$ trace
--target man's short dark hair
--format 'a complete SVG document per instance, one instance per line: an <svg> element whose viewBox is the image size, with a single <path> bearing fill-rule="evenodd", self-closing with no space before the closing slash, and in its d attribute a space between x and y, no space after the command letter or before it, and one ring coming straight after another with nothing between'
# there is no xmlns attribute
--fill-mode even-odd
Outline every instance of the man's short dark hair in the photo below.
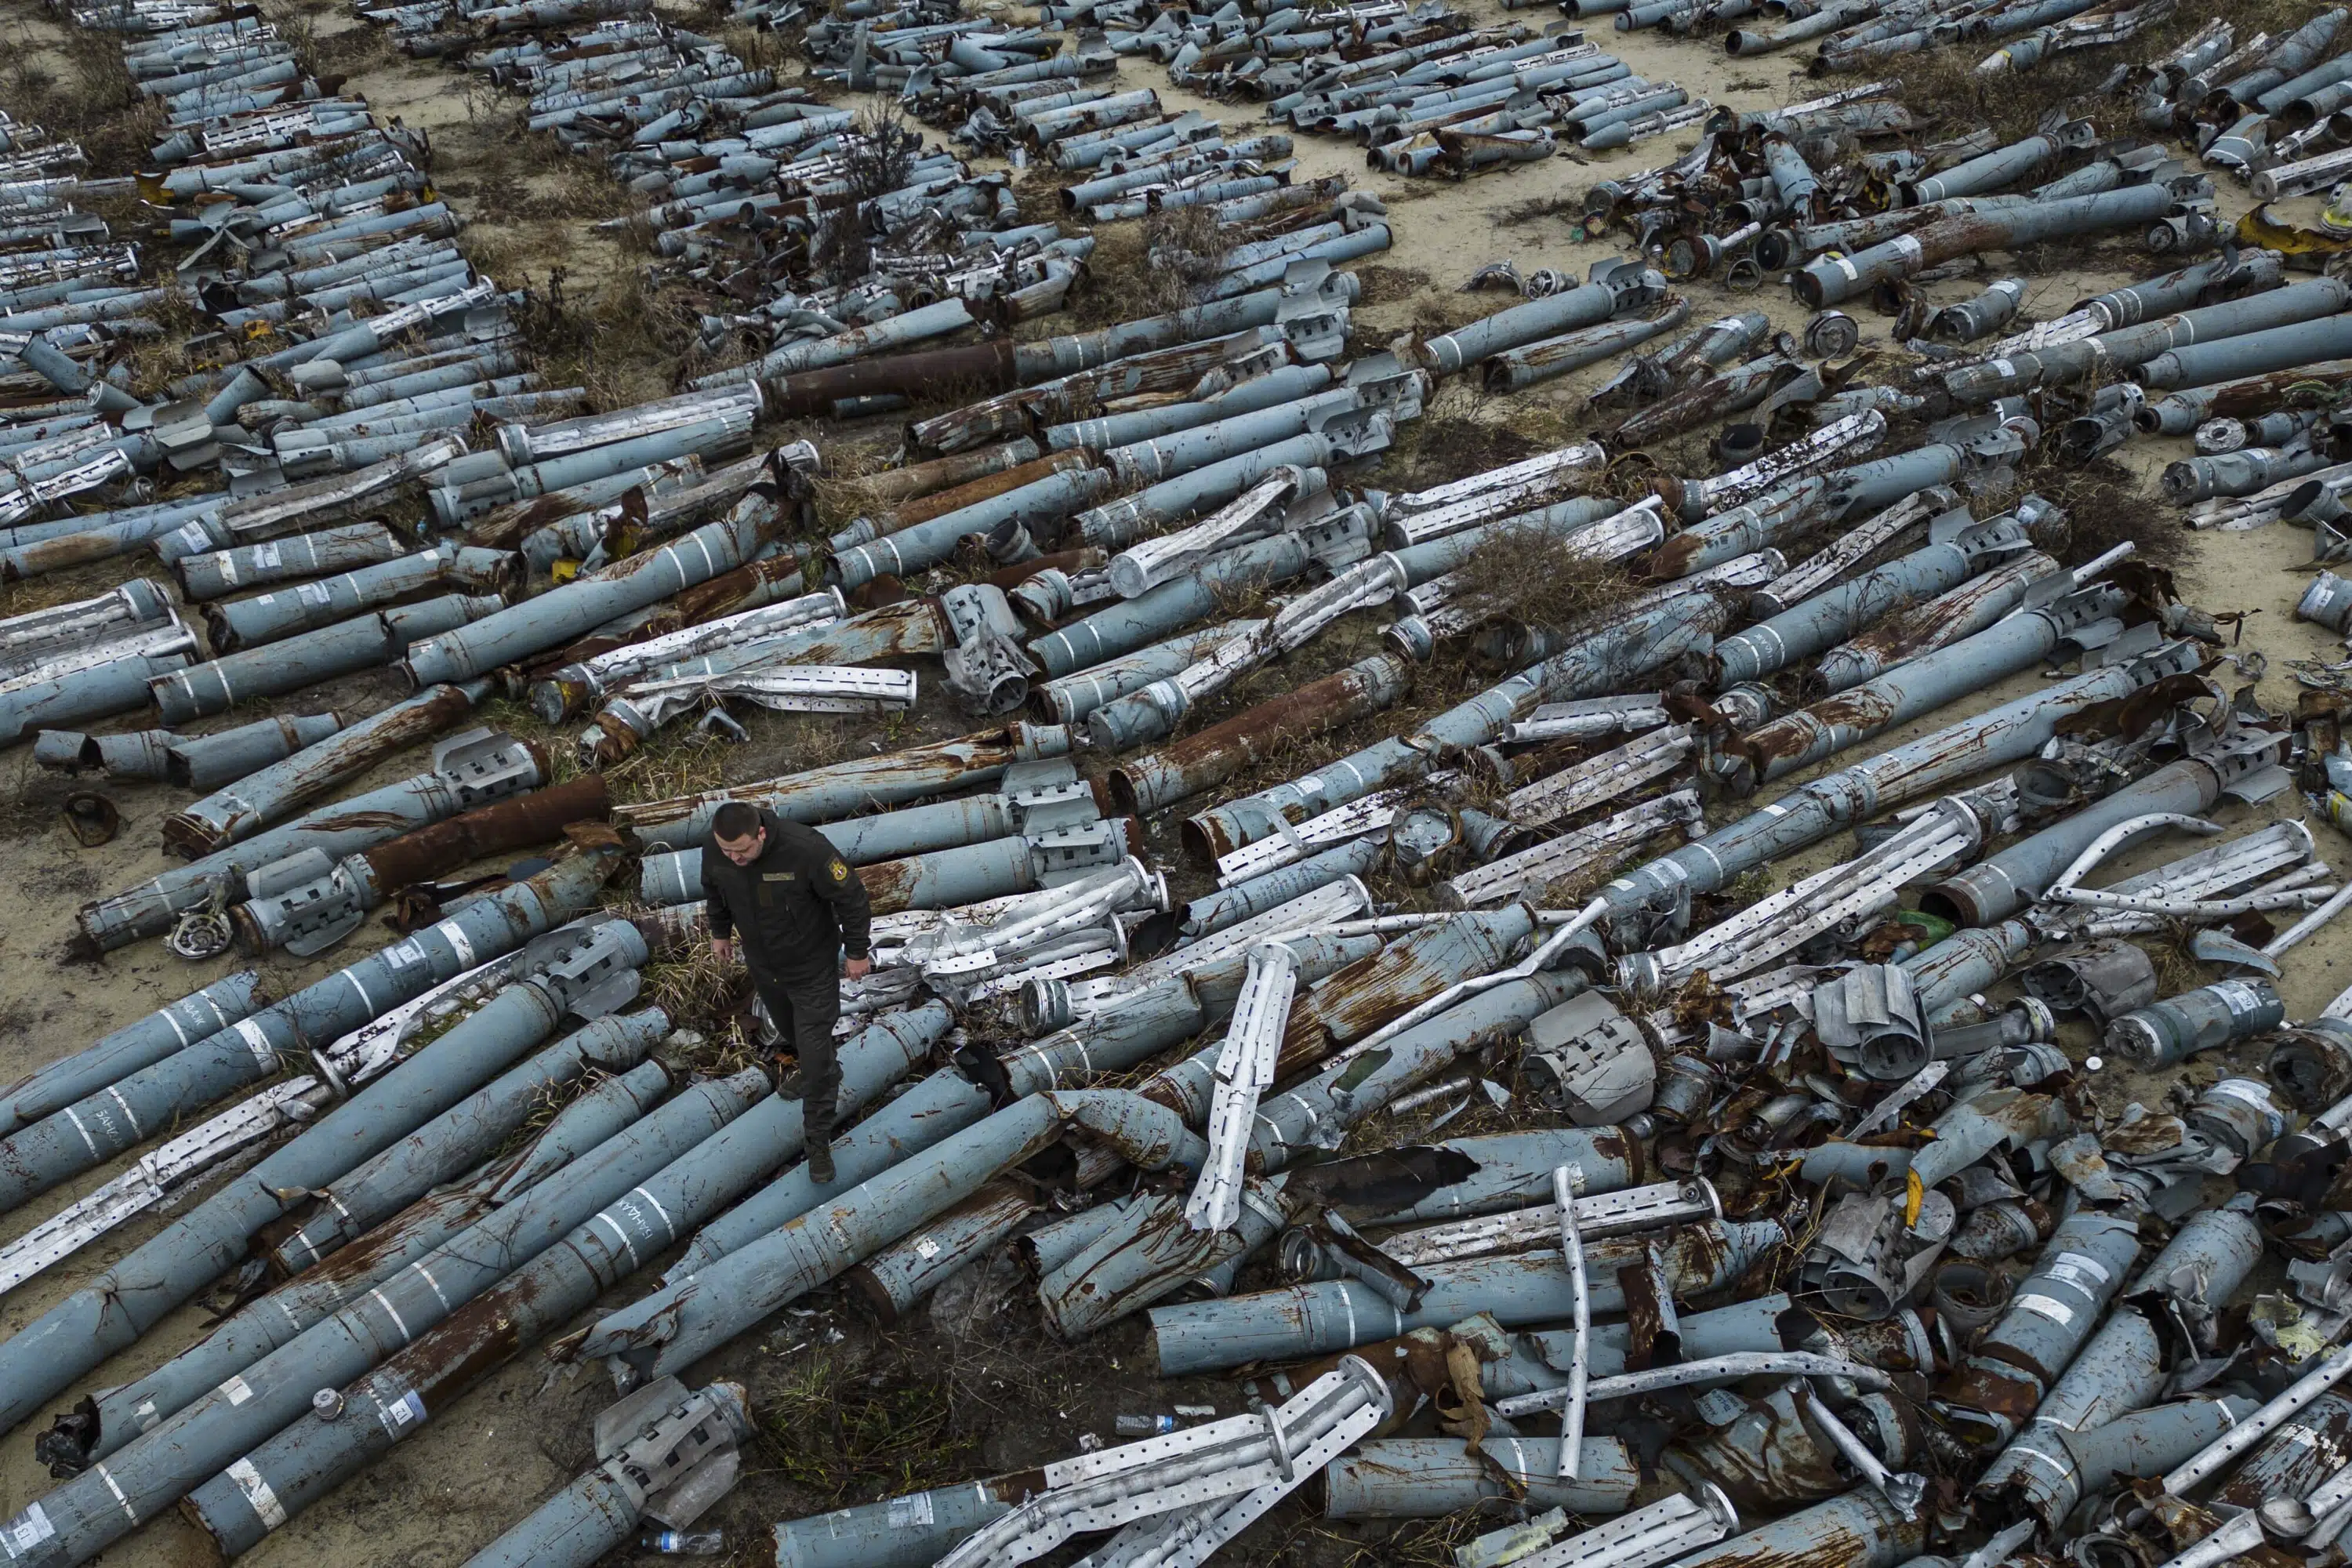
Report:
<svg viewBox="0 0 2352 1568"><path fill-rule="evenodd" d="M739 841L754 836L761 828L758 813L752 805L740 801L722 805L713 817L713 829L716 837L728 841Z"/></svg>

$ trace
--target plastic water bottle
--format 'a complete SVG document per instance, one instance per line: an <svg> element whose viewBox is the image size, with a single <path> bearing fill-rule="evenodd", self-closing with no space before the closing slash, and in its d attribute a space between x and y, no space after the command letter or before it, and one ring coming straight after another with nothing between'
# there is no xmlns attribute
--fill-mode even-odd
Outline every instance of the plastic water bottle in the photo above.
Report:
<svg viewBox="0 0 2352 1568"><path fill-rule="evenodd" d="M723 1532L716 1531L691 1533L673 1531L647 1532L638 1542L640 1550L667 1555L721 1556L726 1551Z"/></svg>
<svg viewBox="0 0 2352 1568"><path fill-rule="evenodd" d="M1115 1419L1115 1431L1122 1436L1146 1437L1170 1434L1178 1430L1181 1424L1173 1415L1119 1415Z"/></svg>

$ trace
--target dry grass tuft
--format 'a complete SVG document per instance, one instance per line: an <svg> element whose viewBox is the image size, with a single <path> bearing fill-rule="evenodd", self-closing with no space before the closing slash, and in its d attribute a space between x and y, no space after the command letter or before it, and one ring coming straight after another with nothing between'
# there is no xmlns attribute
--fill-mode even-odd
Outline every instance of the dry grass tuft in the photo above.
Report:
<svg viewBox="0 0 2352 1568"><path fill-rule="evenodd" d="M1434 286L1431 274L1418 268L1375 265L1359 266L1355 270L1361 288L1356 303L1359 308L1409 301Z"/></svg>
<svg viewBox="0 0 2352 1568"><path fill-rule="evenodd" d="M1365 1543L1352 1541L1327 1526L1310 1531L1348 1555L1319 1560L1332 1563L1335 1568L1449 1568L1457 1562L1454 1553L1482 1531L1498 1527L1498 1520L1472 1511L1428 1521L1398 1521L1395 1525L1379 1527L1377 1538Z"/></svg>
<svg viewBox="0 0 2352 1568"><path fill-rule="evenodd" d="M56 824L67 794L88 785L34 766L30 747L20 749L11 763L0 765L0 776L6 780L0 786L0 842L17 841L45 836Z"/></svg>
<svg viewBox="0 0 2352 1568"><path fill-rule="evenodd" d="M1501 227L1538 225L1555 220L1580 226L1583 212L1581 198L1577 195L1552 194L1524 200L1499 210L1495 216L1495 226Z"/></svg>
<svg viewBox="0 0 2352 1568"><path fill-rule="evenodd" d="M598 1086L612 1075L593 1068L587 1073L566 1082L543 1084L532 1097L530 1111L494 1152L493 1158L502 1158L527 1149L570 1103Z"/></svg>
<svg viewBox="0 0 2352 1568"><path fill-rule="evenodd" d="M277 23L281 36L288 38L299 59L312 75L351 75L368 66L397 59L384 33L373 26L346 27L320 36L310 16L296 12L280 14Z"/></svg>
<svg viewBox="0 0 2352 1568"><path fill-rule="evenodd" d="M775 31L754 26L739 18L722 20L719 25L698 24L696 30L717 39L750 70L769 69L782 77L793 58ZM814 86L817 79L813 77L793 83L797 89ZM716 14L725 17L725 12L714 8Z"/></svg>
<svg viewBox="0 0 2352 1568"><path fill-rule="evenodd" d="M1903 100L1925 127L1931 127L1939 134L1922 137L1923 142L1962 133L1979 125L1991 126L2006 142L2033 134L2035 117L2058 101L2058 95L2042 92L2018 93L2010 79L1979 77L1973 68L1977 58L1958 48L1937 48L1905 58Z"/></svg>
<svg viewBox="0 0 2352 1568"><path fill-rule="evenodd" d="M0 584L0 619L7 619L109 593L130 576L165 577L152 563L143 569L117 559L101 561Z"/></svg>
<svg viewBox="0 0 2352 1568"><path fill-rule="evenodd" d="M1206 259L1221 254L1230 242L1212 215L1197 205L1151 216L1139 223L1120 223L1097 228L1083 291L1075 291L1071 313L1076 328L1090 329L1170 313L1192 304L1192 285L1182 267L1153 259L1155 251Z"/></svg>
<svg viewBox="0 0 2352 1568"><path fill-rule="evenodd" d="M907 711L877 715L765 714L766 724L749 724L752 739L744 751L760 776L808 770L844 762L854 756L895 751L917 742L916 715Z"/></svg>
<svg viewBox="0 0 2352 1568"><path fill-rule="evenodd" d="M2019 494L2031 490L2057 504L2066 513L2063 525L2037 531L2034 542L2065 565L2077 565L2127 540L2137 545L2135 558L2150 565L2170 568L2183 563L2189 552L2189 536L2168 508L2158 510L2151 518L2151 503L2126 469L2105 458L2084 465L2049 458L2031 465L2021 473ZM1996 513L1980 504L1974 510L1980 518Z"/></svg>
<svg viewBox="0 0 2352 1568"><path fill-rule="evenodd" d="M1145 219L1142 226L1147 253L1160 266L1171 265L1196 281L1214 276L1215 264L1226 251L1246 236L1238 231L1227 231L1206 206L1192 205L1158 213Z"/></svg>
<svg viewBox="0 0 2352 1568"><path fill-rule="evenodd" d="M811 260L818 272L843 283L860 278L870 269L872 248L866 223L868 203L905 185L921 135L893 104L860 113L842 148L845 190L826 202L811 245Z"/></svg>
<svg viewBox="0 0 2352 1568"><path fill-rule="evenodd" d="M813 484L816 534L830 536L860 516L869 517L890 512L894 508L877 496L865 473L828 472L818 477Z"/></svg>
<svg viewBox="0 0 2352 1568"><path fill-rule="evenodd" d="M1013 171L1011 188L1017 205L1020 226L1047 223L1060 224L1066 216L1060 199L1061 185L1052 175L1051 169L1033 163L1027 171Z"/></svg>
<svg viewBox="0 0 2352 1568"><path fill-rule="evenodd" d="M2139 943L2150 956L2161 996L2171 996L2207 984L2213 977L2195 955L2191 945L2195 933L2191 928L2179 922L2168 922L2166 928Z"/></svg>
<svg viewBox="0 0 2352 1568"><path fill-rule="evenodd" d="M529 193L512 213L522 219L579 225L627 216L642 207L641 199L600 160L571 157L550 169L531 174Z"/></svg>
<svg viewBox="0 0 2352 1568"><path fill-rule="evenodd" d="M26 29L18 28L9 39L8 63L0 68L0 89L13 116L44 127L53 142L79 142L94 174L112 174L148 165L148 149L163 135L163 113L157 100L138 98L121 57L119 35L93 29L70 28L50 47Z"/></svg>
<svg viewBox="0 0 2352 1568"><path fill-rule="evenodd" d="M159 333L136 339L122 358L131 376L130 391L145 401L161 398L172 383L215 361L217 353L206 354L197 342L215 329L198 314L194 300L175 290L144 312L163 328Z"/></svg>
<svg viewBox="0 0 2352 1568"><path fill-rule="evenodd" d="M1455 480L1479 471L1527 458L1552 445L1516 424L1485 417L1484 399L1475 395L1453 395L1457 382L1446 384L1426 407L1423 417L1398 427L1392 446L1383 456L1376 480L1383 489L1409 493Z"/></svg>
<svg viewBox="0 0 2352 1568"><path fill-rule="evenodd" d="M543 290L533 289L521 313L523 331L551 386L583 385L593 408L605 411L658 399L699 370L703 354L694 308L684 297L652 289L642 271L632 268L614 275L583 302L569 293L563 268L552 268Z"/></svg>
<svg viewBox="0 0 2352 1568"><path fill-rule="evenodd" d="M1496 531L1475 547L1459 570L1469 602L1486 615L1549 629L1570 627L1623 604L1640 591L1640 584L1621 563L1591 560L1579 553L1570 538L1532 527Z"/></svg>
<svg viewBox="0 0 2352 1568"><path fill-rule="evenodd" d="M706 943L698 943L674 957L650 963L644 972L644 1000L661 1008L676 1026L698 1030L705 1036L705 1045L685 1052L670 1066L704 1076L722 1076L756 1064L749 1045L733 1028L734 1016L750 1000L748 983L741 965L719 962Z"/></svg>
<svg viewBox="0 0 2352 1568"><path fill-rule="evenodd" d="M717 789L724 781L725 764L732 750L728 743L693 727L682 717L669 730L605 773L610 798L616 804L632 804Z"/></svg>
<svg viewBox="0 0 2352 1568"><path fill-rule="evenodd" d="M825 1508L929 1489L964 1479L979 1458L981 1434L958 1418L953 1389L909 1357L861 1378L847 1375L851 1369L832 1352L817 1352L797 1366L761 1399L763 1447L788 1481L821 1498Z"/></svg>

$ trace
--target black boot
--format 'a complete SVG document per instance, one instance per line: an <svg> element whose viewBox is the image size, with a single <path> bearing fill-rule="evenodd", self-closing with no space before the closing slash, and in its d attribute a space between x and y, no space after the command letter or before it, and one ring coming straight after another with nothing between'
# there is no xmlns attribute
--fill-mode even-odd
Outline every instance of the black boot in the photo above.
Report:
<svg viewBox="0 0 2352 1568"><path fill-rule="evenodd" d="M831 1184L835 1179L835 1166L828 1137L815 1142L811 1145L808 1158L809 1173L813 1180L820 1185Z"/></svg>

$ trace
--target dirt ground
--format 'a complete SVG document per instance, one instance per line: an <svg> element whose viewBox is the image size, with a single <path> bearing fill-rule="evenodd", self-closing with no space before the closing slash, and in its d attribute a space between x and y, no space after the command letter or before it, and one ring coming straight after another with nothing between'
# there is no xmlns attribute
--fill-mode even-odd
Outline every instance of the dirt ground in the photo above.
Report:
<svg viewBox="0 0 2352 1568"><path fill-rule="evenodd" d="M1230 1383L1161 1384L1152 1376L1139 1319L1076 1347L1058 1347L1039 1326L1034 1295L1001 1258L954 1280L908 1322L886 1332L830 1292L779 1315L698 1368L695 1379L740 1378L767 1424L739 1488L717 1512L737 1563L770 1562L772 1521L1063 1456L1124 1412L1162 1412L1177 1402L1240 1409ZM613 1394L597 1371L558 1375L536 1354L509 1366L251 1556L257 1566L460 1563L590 1461L589 1419ZM264 0L265 14L309 31L317 56L385 115L432 131L438 189L469 220L468 250L502 282L589 294L629 289L639 257L627 237L587 226L627 209L610 181L523 138L516 98L471 86L442 62L403 60L338 7ZM0 765L0 1079L15 1078L236 967L230 960L189 965L146 942L90 965L62 959L76 908L158 870L157 824L185 800L163 786L112 786L123 829L107 847L80 849L57 823L64 783L35 772L21 747ZM1612 153L1562 156L1457 184L1373 174L1352 141L1300 136L1298 177L1343 173L1388 202L1395 247L1360 267L1369 287L1354 319L1363 344L1485 313L1501 300L1457 290L1490 260L1582 273L1616 247L1581 235L1580 196L1596 181L1664 163L1691 144L1686 132ZM2247 534L2189 535L2171 560L2184 597L2212 611L2250 611L2243 644L2269 659L2256 691L2273 710L2294 705L2291 660L2343 658L2342 645L2290 616L2307 577L2308 536L2281 525ZM1576 405L1606 365L1505 398L1451 383L1370 484L1444 479L1477 468L1482 436L1549 443L1580 433ZM658 748L614 776L616 795L641 799L709 782L760 778L872 743L869 725L772 717L755 721L750 746ZM1670 78L1720 104L1753 110L1815 94L1795 55L1735 61L1716 42L1601 28L1591 36L1652 79ZM1295 1505L1280 1510L1226 1555L1230 1561L1310 1565L1435 1563L1472 1528L1459 1521L1375 1531L1328 1526ZM2025 300L2026 315L2046 319L2084 297L2164 268L2116 243L2042 258ZM152 1233L163 1218L151 1215L0 1300L0 1332L20 1328ZM2281 985L2290 1018L2309 1017L2352 981L2352 923L2296 949ZM191 1304L105 1366L86 1387L121 1382L168 1359L205 1332L205 1311ZM198 1532L168 1517L121 1542L105 1560L130 1568L202 1561ZM2189 444L2137 440L2120 455L2147 507L2135 536L2168 541L2178 515L2154 499L2154 476ZM0 1439L0 1514L12 1513L47 1489L26 1427ZM1691 289L1694 322L1750 308L1795 331L1807 314L1779 289L1736 296L1705 284ZM0 592L0 616L103 590L131 573L106 567ZM373 673L301 694L291 710L365 713L394 699L388 677ZM1159 67L1129 58L1119 78L1250 133L1255 106L1209 102L1170 89ZM259 966L279 996L349 961L386 934L373 927L329 956L309 963L278 955ZM0 35L37 60L56 55L58 26L26 0L4 0ZM119 1163L92 1172L0 1222L13 1237L120 1173ZM2034 672L1886 738L1889 744L2036 687ZM2108 1070L2095 1081L2109 1110L2167 1088ZM2257 809L2226 805L2216 816L2233 831L2303 809L2291 794ZM1270 672L1234 700L1344 663L1337 646L1311 650L1314 668ZM1928 285L1937 300L1966 299L2007 270L1990 258L1981 275ZM1554 15L1464 0L1474 16L1539 26ZM1414 706L1330 741L1333 753L1437 704ZM484 718L569 746L509 704ZM1172 816L1151 824L1153 846L1171 867L1179 861ZM2314 822L2323 856L2351 860L2334 827ZM1857 307L1866 347L1886 340L1887 321ZM891 743L959 727L930 712ZM389 763L353 790L415 772L414 755ZM1843 839L1801 860L1804 870L1850 852ZM2242 188L2222 184L2225 220L2247 205ZM877 437L869 428L821 434L825 444ZM2142 865L2179 853L2176 846L2137 854ZM2317 201L2283 209L2308 224ZM1448 1132L1501 1125L1466 1118Z"/></svg>

